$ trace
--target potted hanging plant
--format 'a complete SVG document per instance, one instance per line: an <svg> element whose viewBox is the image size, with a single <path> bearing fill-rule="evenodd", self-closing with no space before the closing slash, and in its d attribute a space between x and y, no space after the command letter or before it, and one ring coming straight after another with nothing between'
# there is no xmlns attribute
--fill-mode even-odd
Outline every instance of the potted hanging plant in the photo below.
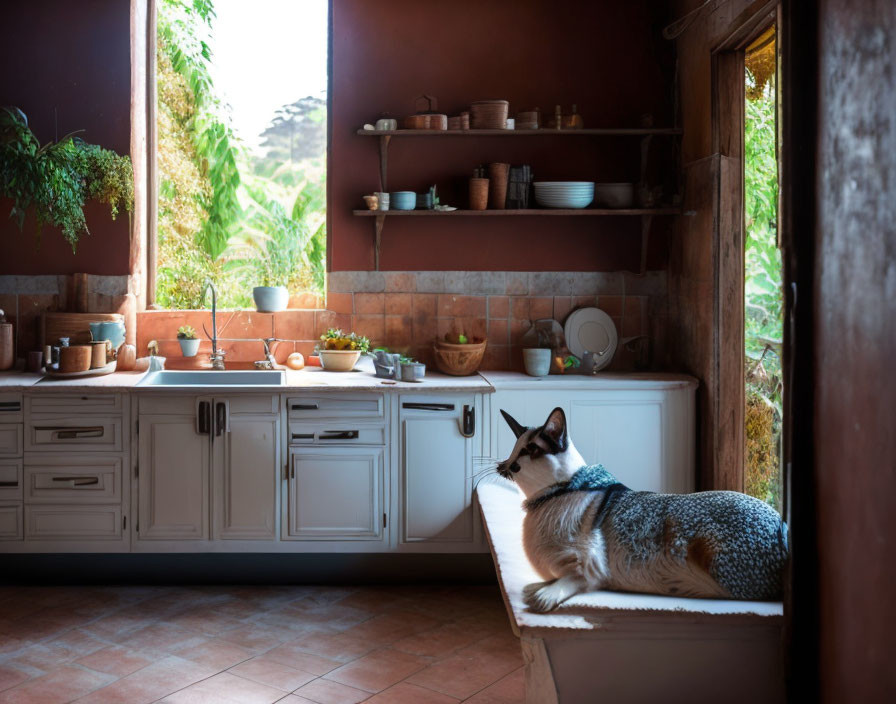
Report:
<svg viewBox="0 0 896 704"><path fill-rule="evenodd" d="M198 352L200 341L197 337L195 330L190 326L182 326L178 328L177 337L179 343L184 357L194 357Z"/></svg>
<svg viewBox="0 0 896 704"><path fill-rule="evenodd" d="M41 145L28 125L27 117L19 108L5 107L0 110L0 196L13 200L10 216L23 229L27 211L33 211L36 220L38 244L43 226L48 224L57 227L75 251L79 237L89 234L84 211L87 199L100 201L108 206L114 220L121 207L131 212L133 205L133 172L130 158L88 143L71 133L56 141Z"/></svg>

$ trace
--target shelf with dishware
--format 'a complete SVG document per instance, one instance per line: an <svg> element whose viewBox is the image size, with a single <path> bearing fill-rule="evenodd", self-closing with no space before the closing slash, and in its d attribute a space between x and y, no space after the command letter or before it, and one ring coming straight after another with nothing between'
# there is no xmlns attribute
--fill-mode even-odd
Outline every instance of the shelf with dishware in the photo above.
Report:
<svg viewBox="0 0 896 704"><path fill-rule="evenodd" d="M665 207L661 208L639 208L619 209L597 208L542 208L479 210L459 209L450 211L432 210L390 210L386 211L363 209L356 209L352 211L354 216L383 218L388 217L456 217L477 216L496 217L509 216L631 216L676 215L681 214L681 208L675 207Z"/></svg>

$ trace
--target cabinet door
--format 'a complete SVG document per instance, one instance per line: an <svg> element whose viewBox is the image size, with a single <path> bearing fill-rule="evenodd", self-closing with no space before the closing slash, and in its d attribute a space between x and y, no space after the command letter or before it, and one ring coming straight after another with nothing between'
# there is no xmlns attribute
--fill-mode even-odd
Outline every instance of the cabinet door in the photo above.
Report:
<svg viewBox="0 0 896 704"><path fill-rule="evenodd" d="M209 483L211 444L209 435L201 431L194 414L140 415L139 421L138 536L142 540L208 539L208 522ZM172 399L172 411L182 409L183 399ZM199 401L211 403L211 399L198 399L195 405L199 407Z"/></svg>
<svg viewBox="0 0 896 704"><path fill-rule="evenodd" d="M663 446L663 402L661 394L640 393L626 397L614 397L608 393L604 399L573 399L570 407L569 431L575 445L588 464L601 463L624 484L635 490L648 491L666 491Z"/></svg>
<svg viewBox="0 0 896 704"><path fill-rule="evenodd" d="M401 542L473 542L475 537L472 504L472 439L461 434L464 408L473 404L472 398L446 398L432 399L407 396L401 398L400 418L401 422L402 504Z"/></svg>
<svg viewBox="0 0 896 704"><path fill-rule="evenodd" d="M290 460L288 500L288 536L295 538L318 540L381 540L384 532L383 493L384 455L381 448L326 447L290 449Z"/></svg>
<svg viewBox="0 0 896 704"><path fill-rule="evenodd" d="M273 540L276 536L275 524L277 485L279 477L280 416L271 414L234 414L229 417L229 429L216 436L214 442L214 463L215 539ZM227 402L215 398L216 405Z"/></svg>
<svg viewBox="0 0 896 704"><path fill-rule="evenodd" d="M499 411L504 410L526 427L538 427L544 423L553 409L559 406L567 410L567 395L554 391L506 390L496 392L491 399L495 459L502 461L510 456L516 442L516 438Z"/></svg>

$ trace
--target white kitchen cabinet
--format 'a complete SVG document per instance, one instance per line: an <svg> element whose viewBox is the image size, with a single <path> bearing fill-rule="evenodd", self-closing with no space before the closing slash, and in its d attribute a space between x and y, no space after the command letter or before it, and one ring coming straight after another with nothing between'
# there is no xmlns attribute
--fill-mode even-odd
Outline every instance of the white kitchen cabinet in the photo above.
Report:
<svg viewBox="0 0 896 704"><path fill-rule="evenodd" d="M336 541L383 541L385 532L384 493L384 450L379 447L341 447L291 448L288 485L288 536L294 539Z"/></svg>
<svg viewBox="0 0 896 704"><path fill-rule="evenodd" d="M213 440L214 538L219 539L270 540L276 539L277 492L280 462L280 416L276 414L232 413L233 407L227 400L216 399L214 403L230 406L225 416L230 421Z"/></svg>
<svg viewBox="0 0 896 704"><path fill-rule="evenodd" d="M137 531L140 540L199 540L209 538L209 490L211 447L208 424L200 427L197 421L197 413L209 413L211 398L195 399L190 397L166 399L171 412L163 413L165 404L158 403L153 414L139 414L137 481L138 501ZM187 408L194 408L193 413L182 413Z"/></svg>
<svg viewBox="0 0 896 704"><path fill-rule="evenodd" d="M21 502L19 503L0 505L0 539L5 541L14 540L22 541L23 533L23 506Z"/></svg>
<svg viewBox="0 0 896 704"><path fill-rule="evenodd" d="M473 437L476 432L475 405L473 396L434 396L400 396L399 418L400 426L400 522L399 541L404 544L452 544L469 546L480 541L472 505L473 467Z"/></svg>

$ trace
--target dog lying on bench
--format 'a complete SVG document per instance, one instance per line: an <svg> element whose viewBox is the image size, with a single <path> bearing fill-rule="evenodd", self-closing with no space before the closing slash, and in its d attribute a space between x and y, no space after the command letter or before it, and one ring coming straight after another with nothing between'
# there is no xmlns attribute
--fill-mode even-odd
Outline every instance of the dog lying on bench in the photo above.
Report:
<svg viewBox="0 0 896 704"><path fill-rule="evenodd" d="M523 595L529 609L539 612L549 611L579 592L601 589L690 597L765 600L780 598L784 568L788 558L786 526L773 508L758 499L734 491L711 491L692 494L666 494L634 491L621 484L601 465L587 466L569 438L563 408L555 408L541 427L527 429L502 410L501 412L517 439L510 457L498 464L498 474L515 482L526 496L522 544L535 570L547 581L528 585Z"/></svg>

